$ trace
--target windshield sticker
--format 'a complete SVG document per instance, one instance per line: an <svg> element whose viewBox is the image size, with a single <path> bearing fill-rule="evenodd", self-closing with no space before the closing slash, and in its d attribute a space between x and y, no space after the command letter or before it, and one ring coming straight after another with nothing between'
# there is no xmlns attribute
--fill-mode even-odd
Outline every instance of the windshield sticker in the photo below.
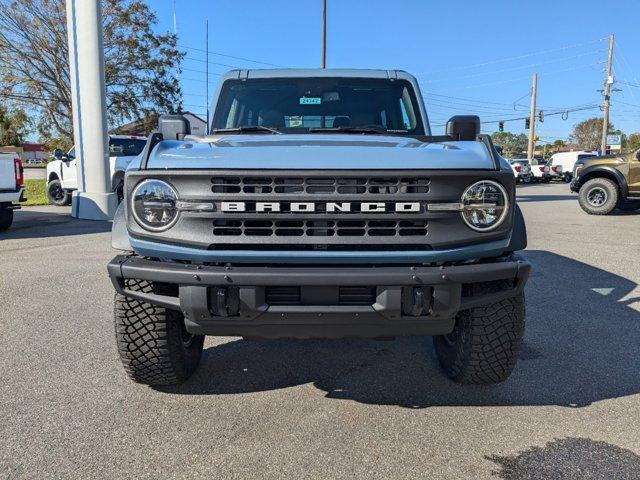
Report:
<svg viewBox="0 0 640 480"><path fill-rule="evenodd" d="M320 105L322 102L322 98L320 97L301 97L299 101L300 105Z"/></svg>

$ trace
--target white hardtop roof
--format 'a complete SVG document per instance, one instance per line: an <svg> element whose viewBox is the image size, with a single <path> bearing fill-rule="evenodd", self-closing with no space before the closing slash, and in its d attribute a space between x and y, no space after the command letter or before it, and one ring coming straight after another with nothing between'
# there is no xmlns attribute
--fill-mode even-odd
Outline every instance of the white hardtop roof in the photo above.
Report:
<svg viewBox="0 0 640 480"><path fill-rule="evenodd" d="M279 68L275 69L232 70L222 76L221 80L235 79L288 78L314 78L318 77L335 78L345 77L358 78L379 78L400 79L416 81L412 75L404 71L400 70L366 69L348 69L294 68Z"/></svg>

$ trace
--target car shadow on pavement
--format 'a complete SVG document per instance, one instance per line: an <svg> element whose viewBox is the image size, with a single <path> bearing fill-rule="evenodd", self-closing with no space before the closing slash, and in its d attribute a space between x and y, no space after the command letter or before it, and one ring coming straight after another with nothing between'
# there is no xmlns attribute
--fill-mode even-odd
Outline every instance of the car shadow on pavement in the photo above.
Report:
<svg viewBox="0 0 640 480"><path fill-rule="evenodd" d="M385 342L362 340L257 341L235 340L206 349L199 370L187 383L179 387L163 388L162 391L178 394L209 395L235 394L273 390L311 382L329 398L355 401L367 404L394 405L410 408L437 406L559 405L574 408L586 406L597 401L640 393L640 313L631 307L639 298L628 298L637 286L635 282L575 260L544 251L527 251L534 268L527 290L527 328L520 360L511 378L502 384L490 387L458 385L449 380L439 369L430 337L407 337Z"/></svg>
<svg viewBox="0 0 640 480"><path fill-rule="evenodd" d="M24 209L14 212L14 223L8 230L0 233L0 240L72 236L99 233L110 232L113 224L108 221L99 221L78 219L71 217L69 208L59 207L46 207L42 210ZM54 208L60 211L52 211Z"/></svg>
<svg viewBox="0 0 640 480"><path fill-rule="evenodd" d="M492 455L485 458L498 465L500 469L492 472L493 476L506 480L572 479L590 480L603 479L640 479L640 456L631 451L603 441L598 441L585 438L563 438L549 442L543 447L534 446L514 456L506 456Z"/></svg>

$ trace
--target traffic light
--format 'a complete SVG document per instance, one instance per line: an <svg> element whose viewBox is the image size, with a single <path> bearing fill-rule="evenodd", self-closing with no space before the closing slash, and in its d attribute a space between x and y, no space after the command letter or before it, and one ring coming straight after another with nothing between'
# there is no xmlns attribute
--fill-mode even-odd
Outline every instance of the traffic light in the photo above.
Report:
<svg viewBox="0 0 640 480"><path fill-rule="evenodd" d="M502 122L499 122L499 132L504 132L504 122L500 121Z"/></svg>
<svg viewBox="0 0 640 480"><path fill-rule="evenodd" d="M545 116L544 115L544 111L542 110L540 110L538 114L538 118L540 123L543 123L544 121Z"/></svg>
<svg viewBox="0 0 640 480"><path fill-rule="evenodd" d="M528 118L526 119L525 120L525 129L530 129L530 119Z"/></svg>

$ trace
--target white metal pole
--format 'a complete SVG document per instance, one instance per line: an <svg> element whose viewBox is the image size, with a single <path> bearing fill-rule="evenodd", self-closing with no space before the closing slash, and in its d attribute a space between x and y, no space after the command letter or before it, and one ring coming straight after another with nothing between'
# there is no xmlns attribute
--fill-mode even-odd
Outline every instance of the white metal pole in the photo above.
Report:
<svg viewBox="0 0 640 480"><path fill-rule="evenodd" d="M72 201L72 215L77 218L100 220L112 219L117 207L117 195L112 190L107 131L106 106L106 94L104 72L104 56L101 11L100 0L67 0L67 16L74 127L74 139L76 147L78 190L74 193Z"/></svg>

